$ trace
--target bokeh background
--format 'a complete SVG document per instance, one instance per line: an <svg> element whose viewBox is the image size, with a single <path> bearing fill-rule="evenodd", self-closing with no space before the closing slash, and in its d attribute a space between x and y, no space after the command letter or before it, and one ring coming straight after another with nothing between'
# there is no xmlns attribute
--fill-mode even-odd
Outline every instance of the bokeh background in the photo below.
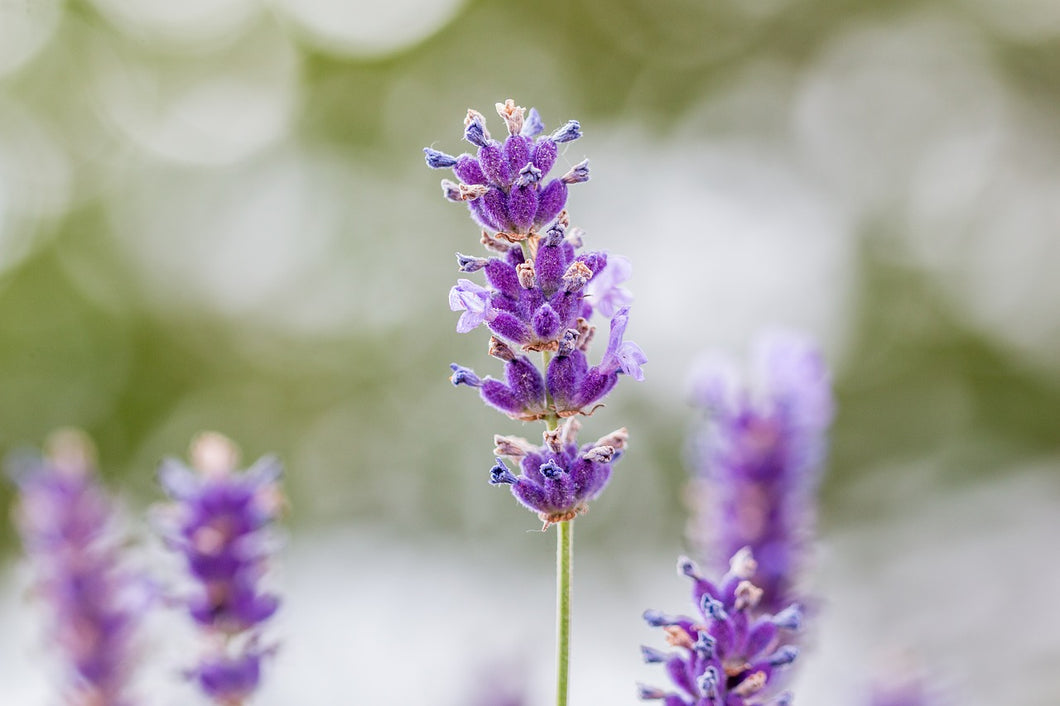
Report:
<svg viewBox="0 0 1060 706"><path fill-rule="evenodd" d="M478 234L461 207L444 202L420 147L460 152L463 113L511 97L540 111L549 127L577 117L586 135L561 154L560 167L591 157L594 180L573 189L569 206L589 245L628 255L636 302L629 332L650 357L643 385L627 380L587 424L586 437L627 425L633 444L608 491L577 528L573 701L582 704L634 704L634 679L662 683L661 671L639 665L638 643L658 638L640 623L642 609L684 610L687 586L672 571L686 521L686 451L695 416L687 401L687 375L700 353L721 348L741 355L757 330L775 325L806 330L819 340L835 372L839 409L821 505L814 585L822 606L797 684L801 704L862 704L871 680L911 669L952 703L1056 704L1060 699L1060 563L1060 100L1060 5L1053 0L672 0L542 0L534 3L330 0L0 0L0 452L37 444L59 425L83 427L97 441L104 475L135 518L158 497L153 468L203 428L222 430L240 442L248 459L273 450L285 459L291 506L286 550L273 579L288 598L275 635L283 643L260 704L496 704L489 697L510 689L547 704L552 670L552 540L506 493L486 484L492 433L537 434L490 411L446 380L453 359L486 371L484 332L458 336L445 297L456 276L454 251L475 252ZM50 705L48 654L9 527L0 531L0 704ZM193 703L188 692L169 688L189 649L162 622L147 641L145 686L157 704ZM0 483L0 508L11 505L11 487Z"/></svg>

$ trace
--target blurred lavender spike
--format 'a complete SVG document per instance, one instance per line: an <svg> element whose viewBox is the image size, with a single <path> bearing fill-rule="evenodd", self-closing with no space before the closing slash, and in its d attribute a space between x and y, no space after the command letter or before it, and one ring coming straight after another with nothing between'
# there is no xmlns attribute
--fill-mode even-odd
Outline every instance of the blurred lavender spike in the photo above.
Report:
<svg viewBox="0 0 1060 706"><path fill-rule="evenodd" d="M694 510L688 535L701 554L719 560L748 545L752 549L759 566L752 580L764 591L761 608L774 613L798 597L793 590L805 562L815 516L815 496L826 451L826 432L834 414L830 374L818 350L809 339L793 334L776 332L760 338L754 347L750 380L742 380L731 362L717 358L702 365L693 377L694 402L706 411L707 418L693 441L695 471L690 500Z"/></svg>
<svg viewBox="0 0 1060 706"><path fill-rule="evenodd" d="M275 457L265 456L245 471L237 471L238 451L232 442L218 433L206 432L194 438L191 450L193 470L172 459L165 461L159 471L160 483L173 502L164 509L167 543L183 555L187 570L197 587L185 603L190 616L206 637L207 649L187 674L217 705L239 706L260 686L262 661L275 650L261 645L263 626L279 607L279 598L263 590L259 583L271 556L270 532L284 505L279 483L282 468Z"/></svg>
<svg viewBox="0 0 1060 706"><path fill-rule="evenodd" d="M125 567L120 549L121 541L115 526L115 506L97 481L93 448L89 438L80 431L64 430L51 435L45 459L25 457L10 465L19 494L13 517L35 577L35 593L47 607L51 623L51 638L68 671L62 703L68 706L128 706L135 702L127 695L134 666L134 634L147 604L146 582Z"/></svg>

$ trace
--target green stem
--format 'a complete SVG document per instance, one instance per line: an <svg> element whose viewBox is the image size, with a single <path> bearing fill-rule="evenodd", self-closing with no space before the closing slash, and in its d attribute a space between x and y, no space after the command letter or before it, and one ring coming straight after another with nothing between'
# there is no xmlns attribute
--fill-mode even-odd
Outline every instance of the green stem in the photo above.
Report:
<svg viewBox="0 0 1060 706"><path fill-rule="evenodd" d="M557 546L557 676L556 702L557 706L567 706L568 698L571 603L571 586L573 519L558 523ZM547 430L554 431L559 427L559 417L554 413L550 413L544 420ZM542 351L544 368L547 374L548 366L552 356L551 351ZM546 403L549 410L554 406L551 396L546 391Z"/></svg>
<svg viewBox="0 0 1060 706"><path fill-rule="evenodd" d="M558 522L557 549L557 683L556 702L557 706L566 706L568 702L569 659L570 641L571 583L573 520Z"/></svg>

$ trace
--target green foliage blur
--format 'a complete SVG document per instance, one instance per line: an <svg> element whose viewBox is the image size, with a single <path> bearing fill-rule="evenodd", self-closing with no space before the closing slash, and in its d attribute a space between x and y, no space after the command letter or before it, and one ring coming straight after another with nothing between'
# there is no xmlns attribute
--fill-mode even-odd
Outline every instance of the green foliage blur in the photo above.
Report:
<svg viewBox="0 0 1060 706"><path fill-rule="evenodd" d="M422 145L457 151L463 110L513 97L555 121L577 116L587 133L628 130L651 140L679 140L703 103L728 93L761 70L801 77L845 33L859 27L960 25L976 43L1021 119L1036 125L1041 154L1058 153L1056 106L1060 96L1060 31L1039 36L1010 30L989 2L771 0L763 3L626 0L545 0L535 3L465 2L424 37L388 51L363 52L322 42L278 9L260 8L216 36L152 40L101 9L115 3L58 2L56 25L40 50L15 71L0 77L0 144L4 193L0 209L0 453L38 444L57 426L80 426L97 442L104 477L139 507L158 499L153 470L164 455L183 455L192 435L203 428L220 430L240 442L247 460L273 450L286 461L294 531L311 524L374 524L397 536L481 533L498 522L534 522L486 483L491 434L521 431L445 380L450 360L485 366L485 336L457 336L444 294L457 276L451 253L473 247L477 233L460 209L439 199L436 174L422 168ZM1060 300L1025 292L1037 311L1028 326L1050 333L1029 347L971 317L935 268L910 255L907 194L899 188L845 220L854 252L850 317L828 349L835 359L838 413L824 495L823 524L857 521L867 508L844 506L845 489L860 477L930 458L943 469L939 487L962 485L1060 450L1060 359L1055 356ZM628 426L635 442L625 466L582 536L587 542L671 541L682 533L686 438L695 417L677 387L652 390L657 369L648 364L645 384L624 383L591 430ZM293 183L311 206L295 215L272 260L261 266L253 238L229 245L219 273L207 239L190 230L212 222L222 234L241 183L272 173L271 158L285 153L314 155L326 168ZM248 104L229 129L239 147L229 154L208 145L194 158L182 159L181 142L144 136L143 114L159 122L177 105L164 98L207 76L246 65L265 89L288 80L280 95ZM696 123L705 139L740 136L767 149L788 139L764 106L751 102L730 115ZM151 268L170 263L175 254L193 275L200 266L237 304L215 304L213 290ZM644 233L662 258L694 251L695 223L678 232ZM694 346L677 357L688 364L698 351L716 344L707 312ZM672 338L633 336L649 355L674 344ZM60 190L47 168L53 151L66 166ZM969 289L989 288L972 268L958 271ZM1050 268L1060 265L1055 246L1034 246ZM336 287L314 295L312 283L326 272ZM608 189L603 164L585 191ZM241 301L244 277L266 294ZM282 159L275 193L289 193ZM259 125L254 111L274 109L278 116ZM10 506L11 487L0 483L0 507ZM148 239L165 237L166 246L143 252ZM1053 167L1039 179L1054 187L1060 177ZM25 135L42 135L48 147L37 150ZM133 98L109 87L128 79ZM4 545L12 547L10 528L0 524ZM571 209L576 212L582 192L572 190ZM633 280L637 297L652 296ZM959 262L960 247L942 260Z"/></svg>

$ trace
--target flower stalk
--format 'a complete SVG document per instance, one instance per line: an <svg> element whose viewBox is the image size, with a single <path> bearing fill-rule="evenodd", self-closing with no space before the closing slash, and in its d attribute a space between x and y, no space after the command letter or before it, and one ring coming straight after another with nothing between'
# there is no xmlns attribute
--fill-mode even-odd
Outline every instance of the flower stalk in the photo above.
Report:
<svg viewBox="0 0 1060 706"><path fill-rule="evenodd" d="M557 542L557 677L556 700L557 706L566 706L568 702L569 666L571 627L572 560L574 519L558 523Z"/></svg>
<svg viewBox="0 0 1060 706"><path fill-rule="evenodd" d="M545 529L557 524L557 706L568 704L573 520L602 492L626 446L627 430L619 429L591 444L577 445L578 417L592 415L623 374L641 381L646 357L637 344L625 340L631 296L621 285L632 273L627 259L601 251L579 252L583 245L582 231L571 227L566 205L569 186L589 180L588 160L577 163L559 178L548 178L559 157L559 146L581 138L581 125L572 119L548 135L535 108L528 111L509 100L495 106L509 133L504 139L493 139L480 112L468 110L463 137L478 151L454 156L426 147L426 164L434 169L451 169L459 181L442 180L442 192L450 201L466 203L472 217L483 230L480 241L490 257L456 254L460 273L484 273L487 287L462 277L449 292L450 309L461 312L456 331L464 334L484 325L491 331L489 355L504 363L504 380L478 376L472 369L453 363L451 383L477 389L484 402L514 420L545 422L540 446L520 437L494 436L496 464L490 469L490 484L509 486L513 497L542 520ZM590 322L596 312L609 320L608 344L598 363L590 366L589 355L596 328ZM525 354L541 352L541 369Z"/></svg>

